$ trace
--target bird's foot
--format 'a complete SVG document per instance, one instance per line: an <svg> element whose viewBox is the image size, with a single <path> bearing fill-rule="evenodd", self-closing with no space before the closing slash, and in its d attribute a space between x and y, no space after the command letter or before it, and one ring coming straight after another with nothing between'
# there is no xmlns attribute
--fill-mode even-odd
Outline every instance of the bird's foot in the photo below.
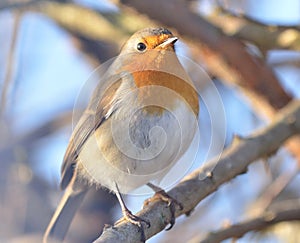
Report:
<svg viewBox="0 0 300 243"><path fill-rule="evenodd" d="M176 206L179 207L180 210L183 210L183 205L175 199L173 198L169 195L163 190L161 190L156 192L155 192L154 196L148 199L144 202L144 206L146 206L152 202L154 201L161 200L167 203L171 213L170 226L165 230L169 230L174 226L176 217L175 216Z"/></svg>
<svg viewBox="0 0 300 243"><path fill-rule="evenodd" d="M140 233L141 231L141 241L144 242L145 242L146 239L143 224L141 223L145 223L148 228L150 227L150 222L147 220L141 218L135 215L129 210L126 208L127 209L123 210L123 218L116 222L116 224L124 220L126 220L131 223L137 226L139 230Z"/></svg>

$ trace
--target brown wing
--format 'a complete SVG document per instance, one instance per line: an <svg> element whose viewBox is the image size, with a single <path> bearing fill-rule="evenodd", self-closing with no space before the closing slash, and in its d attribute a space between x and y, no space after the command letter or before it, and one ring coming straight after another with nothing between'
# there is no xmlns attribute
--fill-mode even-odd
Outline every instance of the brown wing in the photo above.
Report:
<svg viewBox="0 0 300 243"><path fill-rule="evenodd" d="M78 155L82 147L87 140L94 131L108 118L107 113L112 107L112 102L110 102L113 98L115 93L119 87L121 83L121 79L114 78L115 81L107 89L102 99L99 102L99 98L102 92L100 84L97 86L94 92L87 108L84 112L76 126L72 134L64 157L62 166L61 171L61 183L60 185L62 189L65 189L71 180L76 166L77 160Z"/></svg>

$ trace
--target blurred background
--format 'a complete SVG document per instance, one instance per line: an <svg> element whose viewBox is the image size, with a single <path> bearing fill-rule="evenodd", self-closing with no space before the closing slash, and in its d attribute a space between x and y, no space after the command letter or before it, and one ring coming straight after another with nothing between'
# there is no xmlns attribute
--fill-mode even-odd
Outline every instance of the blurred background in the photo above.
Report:
<svg viewBox="0 0 300 243"><path fill-rule="evenodd" d="M0 180L0 242L41 242L41 237L62 194L59 188L61 162L72 130L72 117L73 107L81 88L96 67L118 54L121 47L131 34L142 28L152 26L165 26L181 38L177 45L177 53L192 60L205 70L217 88L224 107L226 124L222 118L215 128L217 137L213 140L214 146L209 156L205 156L211 143L210 112L218 116L218 108L212 96L208 108L203 103L200 115L201 145L192 169L198 167L211 157L219 155L220 150L230 145L234 135L246 136L270 122L278 110L294 99L300 99L300 1L294 0L257 1L251 0L214 0L137 1L63 0L1 0L0 5ZM286 205L300 202L299 179L300 153L300 141L297 137L291 140L274 155L256 162L250 166L247 173L222 186L219 190L202 201L189 217L180 217L171 232L162 232L148 242L189 242L210 232L259 214L279 203ZM115 196L104 190L91 190L72 223L66 242L90 242L100 235L104 224L111 224L122 215ZM237 242L300 242L300 222L284 222L255 233L249 232ZM140 209L145 197L127 195L126 200L134 213ZM210 86L203 80L199 80L202 92L208 94ZM193 68L186 67L194 80L199 79Z"/></svg>

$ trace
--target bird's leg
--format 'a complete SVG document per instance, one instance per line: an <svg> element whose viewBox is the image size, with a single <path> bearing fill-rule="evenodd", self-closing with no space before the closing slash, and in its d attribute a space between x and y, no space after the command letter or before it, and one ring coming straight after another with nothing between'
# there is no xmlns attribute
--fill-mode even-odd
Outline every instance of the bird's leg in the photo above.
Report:
<svg viewBox="0 0 300 243"><path fill-rule="evenodd" d="M148 185L152 190L156 191L155 192L154 196L148 199L144 202L144 206L148 205L151 202L157 200L161 200L167 203L171 213L171 215L170 226L165 230L170 230L173 226L175 223L175 218L176 220L175 214L175 210L176 210L175 206L177 205L181 211L183 208L182 204L175 199L170 196L161 188L152 184L153 183L147 183L147 187Z"/></svg>
<svg viewBox="0 0 300 243"><path fill-rule="evenodd" d="M141 241L144 242L146 241L144 229L142 223L143 222L147 225L148 229L150 226L150 222L135 215L129 210L125 204L125 203L117 185L116 183L116 195L121 206L122 212L124 219L135 225L137 225L141 234ZM122 221L123 219L120 219L120 220L116 222L116 224Z"/></svg>

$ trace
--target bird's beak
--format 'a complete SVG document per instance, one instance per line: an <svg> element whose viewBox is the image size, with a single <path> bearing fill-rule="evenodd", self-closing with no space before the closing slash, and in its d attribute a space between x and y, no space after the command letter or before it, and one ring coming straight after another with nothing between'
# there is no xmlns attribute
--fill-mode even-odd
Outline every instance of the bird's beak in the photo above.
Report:
<svg viewBox="0 0 300 243"><path fill-rule="evenodd" d="M178 37L170 37L168 38L164 41L164 42L157 46L158 47L164 49L172 45L174 45L174 44L178 39Z"/></svg>

